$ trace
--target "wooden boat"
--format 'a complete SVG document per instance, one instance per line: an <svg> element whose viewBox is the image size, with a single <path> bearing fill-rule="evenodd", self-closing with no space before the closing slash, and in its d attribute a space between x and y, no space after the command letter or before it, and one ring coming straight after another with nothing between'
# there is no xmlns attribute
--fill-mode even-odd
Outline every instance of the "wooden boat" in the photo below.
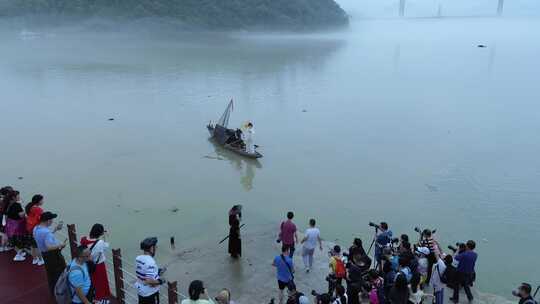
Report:
<svg viewBox="0 0 540 304"><path fill-rule="evenodd" d="M228 105L225 111L219 120L215 125L210 122L207 126L208 130L212 139L214 139L217 143L225 148L243 156L250 158L255 159L263 157L263 155L255 150L254 152L250 152L246 150L246 146L242 139L238 135L237 130L227 128L229 120L230 114L233 108L233 101L231 100Z"/></svg>

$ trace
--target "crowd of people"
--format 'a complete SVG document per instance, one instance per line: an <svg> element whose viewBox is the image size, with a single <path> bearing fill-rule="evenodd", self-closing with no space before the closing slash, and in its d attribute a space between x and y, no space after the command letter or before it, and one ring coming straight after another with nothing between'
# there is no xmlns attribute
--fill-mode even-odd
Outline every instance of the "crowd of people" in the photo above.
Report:
<svg viewBox="0 0 540 304"><path fill-rule="evenodd" d="M6 253L15 252L13 263L25 262L29 253L32 257L32 263L38 267L45 267L50 294L60 302L59 291L63 287L69 291L68 303L90 303L105 304L109 303L111 295L105 262L106 258L106 251L109 246L106 240L106 231L103 225L97 223L93 225L88 235L82 237L75 252L75 258L67 264L61 251L67 246L67 239L60 241L54 233L63 229L63 222L54 223L57 214L44 210L45 199L43 195L39 194L34 195L31 201L23 207L23 203L20 192L8 186L0 189L0 251ZM63 274L65 278L65 285L59 287Z"/></svg>
<svg viewBox="0 0 540 304"><path fill-rule="evenodd" d="M373 241L367 252L360 238L355 238L346 252L337 244L328 253L328 273L325 278L329 288L320 293L314 290L307 295L298 290L295 283L296 267L293 259L297 246L301 246L300 252L306 276L310 274L314 264L314 254L317 249L324 251L321 233L314 219L310 219L307 228L301 239L294 221L294 213L289 211L280 226L277 241L281 246L281 253L275 256L272 263L276 271L279 304L358 304L362 303L379 304L421 304L428 300L435 304L446 303L445 291L447 287L454 290L450 302L459 303L460 289L464 290L469 302L474 300L471 288L476 279L475 267L478 255L475 251L476 243L472 240L447 247L452 252L445 252L435 237L435 230L414 228L418 233L418 241L413 241L406 233L395 238L387 223L370 224L375 230ZM14 252L13 263L19 263L26 260L28 255L32 255L32 263L38 267L44 265L51 295L60 303L108 304L111 296L106 266L106 252L110 245L107 241L107 231L102 224L94 223L87 236L82 237L77 245L73 260L67 264L61 251L67 246L67 239L60 242L54 232L63 229L62 221L55 224L57 214L44 210L45 196L37 194L24 206L19 192L11 187L2 187L0 191L0 252ZM159 304L160 286L166 282L162 277L166 269L159 268L155 258L158 239L150 236L140 243L141 254L135 258L136 287L139 304ZM229 289L223 289L212 299L201 280L194 280L189 285L187 298L181 304L234 304ZM242 253L240 236L241 206L236 204L229 212L229 253L233 259L239 259ZM537 304L533 298L531 284L523 283L513 294L521 299L519 304ZM369 255L374 248L373 260ZM285 288L289 293L285 297Z"/></svg>
<svg viewBox="0 0 540 304"><path fill-rule="evenodd" d="M295 282L295 266L293 260L296 245L302 244L301 254L306 274L312 269L314 249L318 246L321 251L323 250L319 228L315 228L316 222L313 218L309 220L309 226L304 235L303 239L299 241L297 228L293 221L295 213L287 212L287 218L281 223L278 240L282 245L281 254L275 257L272 265L276 268L276 275L279 294L279 303L294 304L356 304L368 302L372 304L420 304L429 301L435 304L444 304L448 300L452 303L459 303L460 290L463 289L470 304L474 299L471 289L476 279L475 267L478 256L475 241L471 240L448 247L451 252L445 252L435 237L435 230L414 228L418 235L418 239L413 241L406 233L395 238L386 221L379 224L369 223L375 230L373 241L367 253L360 238L355 238L347 253L339 245L335 245L328 254L329 273L325 278L328 283L328 290L323 293L311 292L314 297L313 303L304 293L297 290ZM535 304L531 291L531 284L523 283L513 294L520 297L520 304ZM454 291L448 299L444 293L447 287ZM288 296L285 300L284 289L288 289ZM369 255L374 247L373 260Z"/></svg>

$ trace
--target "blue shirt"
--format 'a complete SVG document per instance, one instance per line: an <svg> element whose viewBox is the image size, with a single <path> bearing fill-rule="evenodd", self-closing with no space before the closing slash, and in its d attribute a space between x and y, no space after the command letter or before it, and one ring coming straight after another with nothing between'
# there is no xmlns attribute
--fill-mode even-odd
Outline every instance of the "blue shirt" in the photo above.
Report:
<svg viewBox="0 0 540 304"><path fill-rule="evenodd" d="M466 273L470 274L475 272L475 265L478 255L474 251L468 250L464 252L459 254L455 257L455 260L458 261L457 271L459 272Z"/></svg>
<svg viewBox="0 0 540 304"><path fill-rule="evenodd" d="M86 262L82 265L77 264L75 259L69 264L70 270L68 278L73 296L72 302L77 303L83 303L79 298L75 292L75 288L81 288L84 294L87 295L90 289L91 285L91 281Z"/></svg>
<svg viewBox="0 0 540 304"><path fill-rule="evenodd" d="M33 232L33 236L37 244L37 246L40 252L44 252L48 251L48 247L60 245L59 244L54 235L48 227L43 227L39 225L35 227Z"/></svg>
<svg viewBox="0 0 540 304"><path fill-rule="evenodd" d="M287 264L286 265L281 255L279 255L275 257L274 262L275 267L276 265L277 271L277 279L282 282L287 283L292 280L292 276L291 272L294 268L292 267L294 267L292 259L288 256L284 256L285 260ZM288 268L287 263L289 265L289 267ZM290 267L291 271L289 268Z"/></svg>
<svg viewBox="0 0 540 304"><path fill-rule="evenodd" d="M392 238L393 234L391 230L387 230L387 231L382 232L376 237L377 245L375 248L375 254L377 257L377 261L379 257L382 253L382 248L390 243Z"/></svg>

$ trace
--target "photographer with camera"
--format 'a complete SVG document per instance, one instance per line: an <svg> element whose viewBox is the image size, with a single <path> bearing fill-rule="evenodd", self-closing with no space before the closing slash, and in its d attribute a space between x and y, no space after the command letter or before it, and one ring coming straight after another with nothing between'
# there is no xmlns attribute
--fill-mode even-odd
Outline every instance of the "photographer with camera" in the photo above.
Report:
<svg viewBox="0 0 540 304"><path fill-rule="evenodd" d="M459 303L459 290L462 286L470 303L473 299L473 296L471 292L470 288L475 279L475 265L478 255L474 250L476 245L474 241L470 240L466 244L465 250L456 255L454 259L458 262L457 271L457 284L454 289L453 296L450 300L455 303Z"/></svg>
<svg viewBox="0 0 540 304"><path fill-rule="evenodd" d="M424 229L420 234L420 240L419 245L429 249L429 253L426 257L428 262L426 282L429 282L431 278L433 265L437 262L437 257L440 252L440 250L437 243L433 237L434 229L433 231L429 229ZM420 231L416 227L415 230Z"/></svg>
<svg viewBox="0 0 540 304"><path fill-rule="evenodd" d="M382 271L382 261L383 249L391 244L392 240L392 232L389 228L387 222L381 222L379 226L373 223L369 223L369 225L376 228L376 239L375 254L376 268L380 271Z"/></svg>
<svg viewBox="0 0 540 304"><path fill-rule="evenodd" d="M513 290L512 293L515 296L520 298L519 303L517 304L537 304L537 303L531 294L532 290L532 286L530 284L526 283L522 283L518 288L517 290Z"/></svg>
<svg viewBox="0 0 540 304"><path fill-rule="evenodd" d="M328 292L331 296L334 293L336 286L341 285L344 278L346 278L346 269L345 264L341 256L341 250L340 246L336 245L329 253L330 258L329 265L329 274L326 279L328 282Z"/></svg>

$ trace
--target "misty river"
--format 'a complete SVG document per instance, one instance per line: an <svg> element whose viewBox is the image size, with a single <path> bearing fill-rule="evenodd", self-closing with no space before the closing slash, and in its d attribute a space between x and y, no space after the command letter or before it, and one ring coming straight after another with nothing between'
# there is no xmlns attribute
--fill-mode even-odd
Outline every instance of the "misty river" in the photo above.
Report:
<svg viewBox="0 0 540 304"><path fill-rule="evenodd" d="M415 239L414 227L435 228L444 247L469 239L477 240L479 290L510 297L510 290L519 283L536 279L540 208L540 137L540 92L538 88L540 22L532 19L443 19L359 20L343 31L308 34L205 33L189 34L143 26L137 30L114 29L97 26L27 26L4 20L0 29L0 82L3 144L0 171L0 181L21 190L25 202L35 193L45 194L45 208L59 213L66 223L76 223L80 234L85 234L92 223L101 222L109 229L113 246L123 248L128 256L136 255L140 239L156 234L162 243L159 259L166 260L168 238L175 235L177 248L205 240L219 240L228 232L226 211L235 203L244 204L245 235L263 226L277 227L287 210L295 210L297 224L304 229L310 216L317 219L324 238L348 246L354 236L360 236L368 246L373 236L368 221L387 221L395 234L407 233ZM231 97L235 102L230 127L239 127L248 120L255 122L255 140L265 157L253 162L224 150L209 141L205 124L220 117ZM226 246L216 247L217 255L226 255Z"/></svg>

